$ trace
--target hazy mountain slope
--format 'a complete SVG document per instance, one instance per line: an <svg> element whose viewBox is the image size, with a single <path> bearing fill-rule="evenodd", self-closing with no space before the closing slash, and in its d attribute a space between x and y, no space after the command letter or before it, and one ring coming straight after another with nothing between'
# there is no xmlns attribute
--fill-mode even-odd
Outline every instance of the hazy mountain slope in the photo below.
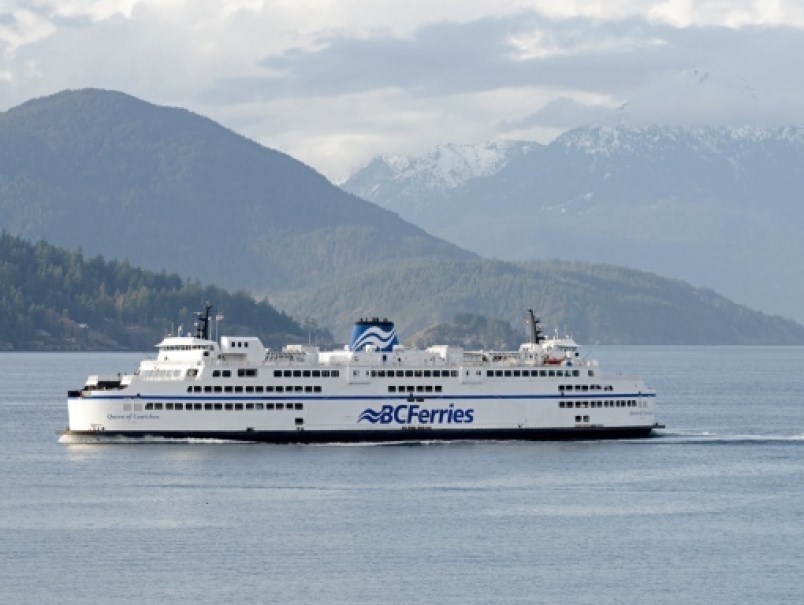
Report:
<svg viewBox="0 0 804 605"><path fill-rule="evenodd" d="M804 265L796 260L804 255L804 207L800 200L804 184L804 129L676 128L658 126L646 128L585 128L569 131L545 147L535 146L499 162L499 171L466 178L450 187L415 186L438 181L438 167L426 161L429 155L406 160L418 166L415 182L388 163L378 189L367 176L381 172L380 159L350 179L343 187L397 212L435 234L486 256L508 259L556 257L607 262L641 268L707 286L754 307L804 320L804 308L797 302L804 297Z"/></svg>
<svg viewBox="0 0 804 605"><path fill-rule="evenodd" d="M533 306L549 329L566 326L581 343L676 344L804 344L804 327L792 321L766 315L736 304L709 290L696 289L686 283L616 266L562 261L539 261L521 265L491 260L445 260L441 261L412 261L383 266L291 296L279 297L273 301L281 307L294 309L298 316L319 315L322 309L328 309L322 320L336 339L345 340L351 322L359 316L386 316L396 320L402 341L430 325L450 321L459 313L469 313L506 321L522 329L525 309Z"/></svg>
<svg viewBox="0 0 804 605"><path fill-rule="evenodd" d="M341 191L313 170L286 155L261 146L187 110L155 106L121 93L98 90L67 91L25 103L0 115L0 225L12 233L51 242L155 268L166 268L231 287L246 287L258 292L315 282L322 277L358 270L382 259L436 257L466 258L470 254L435 238L389 212Z"/></svg>
<svg viewBox="0 0 804 605"><path fill-rule="evenodd" d="M188 111L154 106L120 93L85 89L31 101L0 115L0 228L29 237L43 237L55 243L149 267L165 268L226 286L264 293L295 316L337 329L336 339L357 315L393 315L407 334L465 311L511 322L529 305L538 308L551 323L568 325L588 342L798 342L800 326L750 312L710 293L684 285L648 287L660 278L645 273L623 280L616 269L578 269L566 264L534 268L481 260L474 255L433 237L390 212L341 191L311 169L281 153L267 149ZM427 162L410 164L405 170L431 189L450 193L434 200L449 224L471 224L475 215L486 221L478 237L487 243L499 239L521 249L545 241L550 228L557 234L550 256L573 256L583 238L566 237L563 223L533 225L528 221L530 198L521 207L497 204L492 211L485 200L495 200L499 182L539 174L550 148L514 143L470 150L457 146L441 148L435 158L438 168L429 182ZM618 205L608 200L603 206L572 204L555 216L572 215L574 229L610 237L598 215L602 207L613 216ZM624 210L624 233L646 234L642 248L623 237L623 245L647 257L652 244L662 239L638 226L641 208L630 209L615 195ZM582 186L568 175L547 171L557 191ZM595 146L579 140L562 151L582 156ZM485 192L479 202L449 196L468 190ZM518 232L502 229L505 217ZM702 255L696 263L711 261L715 255ZM564 165L577 170L575 160ZM685 245L678 257L692 249Z"/></svg>

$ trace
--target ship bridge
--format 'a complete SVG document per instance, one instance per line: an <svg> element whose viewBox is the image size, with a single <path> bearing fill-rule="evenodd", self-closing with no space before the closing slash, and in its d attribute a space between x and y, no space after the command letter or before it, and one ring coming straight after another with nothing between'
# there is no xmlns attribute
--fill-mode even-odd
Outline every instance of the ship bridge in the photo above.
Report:
<svg viewBox="0 0 804 605"><path fill-rule="evenodd" d="M194 363L205 358L213 357L217 355L218 346L215 342L203 339L192 337L180 337L166 337L157 345L158 353L157 361L186 362Z"/></svg>

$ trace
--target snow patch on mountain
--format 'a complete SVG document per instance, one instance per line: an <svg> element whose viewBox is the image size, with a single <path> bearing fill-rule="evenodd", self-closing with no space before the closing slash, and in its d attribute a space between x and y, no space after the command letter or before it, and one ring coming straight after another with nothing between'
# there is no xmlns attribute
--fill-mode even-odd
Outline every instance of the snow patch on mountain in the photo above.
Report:
<svg viewBox="0 0 804 605"><path fill-rule="evenodd" d="M511 141L495 141L473 145L443 144L420 156L384 154L378 158L393 172L392 180L398 184L406 182L415 182L420 189L442 191L459 187L471 179L491 176L499 172L513 159L522 155L539 146L538 143Z"/></svg>
<svg viewBox="0 0 804 605"><path fill-rule="evenodd" d="M397 170L396 180L415 179L421 175L427 175L433 189L450 189L458 187L473 178L487 177L496 174L513 159L533 148L535 144L510 141L487 142L476 145L467 145L445 144L437 146L433 151L415 158L408 156L404 157L388 158L388 163Z"/></svg>
<svg viewBox="0 0 804 605"><path fill-rule="evenodd" d="M540 143L515 141L493 141L473 145L443 144L420 156L385 154L376 157L367 165L353 174L342 186L347 191L396 212L410 216L422 211L440 195L458 189L474 179L493 177L516 159L543 147Z"/></svg>
<svg viewBox="0 0 804 605"><path fill-rule="evenodd" d="M551 145L562 148L567 151L575 151L590 155L610 157L657 151L670 145L682 146L695 151L701 155L728 155L758 144L781 142L794 145L804 145L804 127L765 128L752 126L722 127L702 127L692 128L686 127L653 125L642 127L604 126L573 129L559 136Z"/></svg>

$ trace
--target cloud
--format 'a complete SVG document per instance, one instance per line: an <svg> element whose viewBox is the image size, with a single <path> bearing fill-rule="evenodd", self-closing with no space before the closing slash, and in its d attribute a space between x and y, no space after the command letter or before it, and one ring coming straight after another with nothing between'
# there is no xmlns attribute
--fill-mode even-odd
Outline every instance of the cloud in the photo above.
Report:
<svg viewBox="0 0 804 605"><path fill-rule="evenodd" d="M15 50L22 45L35 43L50 36L56 31L56 27L42 11L39 7L35 6L23 7L16 10L0 12L0 41L4 46L3 57L12 56Z"/></svg>
<svg viewBox="0 0 804 605"><path fill-rule="evenodd" d="M794 3L710 2L614 0L604 3L537 0L413 0L366 3L358 0L273 2L245 0L19 0L7 0L0 9L0 109L66 88L95 87L118 89L155 103L182 106L207 115L264 144L281 149L338 178L379 151L414 153L441 142L469 143L512 135L544 142L573 126L607 120L626 120L638 122L787 124L804 122L804 82L796 76L804 69L804 7Z"/></svg>
<svg viewBox="0 0 804 605"><path fill-rule="evenodd" d="M553 99L535 112L513 120L502 120L499 125L502 131L513 131L541 127L557 128L562 130L589 124L607 123L617 118L625 107L614 108L599 104L586 104L567 97L562 96Z"/></svg>
<svg viewBox="0 0 804 605"><path fill-rule="evenodd" d="M401 89L415 95L452 95L493 90L506 87L567 86L606 91L637 85L651 68L650 56L656 56L652 66L667 67L667 62L681 63L658 46L653 34L645 36L645 22L604 23L584 19L554 20L529 12L500 18L490 17L462 23L440 23L424 26L408 38L381 33L364 38L330 36L319 38L313 48L295 48L262 59L259 64L266 71L264 76L226 77L218 80L206 94L208 99L228 103L276 98L280 96L316 96L324 94L349 94L387 88ZM614 64L620 69L607 73L600 73L607 64Z"/></svg>
<svg viewBox="0 0 804 605"><path fill-rule="evenodd" d="M606 22L587 18L549 19L533 12L498 18L486 18L464 23L441 23L424 26L408 38L379 33L363 38L329 35L316 40L313 48L294 48L260 59L261 74L220 77L201 97L208 103L266 102L274 99L350 95L383 90L400 90L411 96L456 96L505 89L551 89L564 100L530 117L548 119L551 124L567 124L573 114L584 120L606 113L604 107L631 103L631 115L673 120L683 116L694 119L697 107L703 116L712 117L714 106L721 106L723 118L765 119L779 108L786 119L794 118L789 101L804 92L801 82L789 75L804 69L804 31L795 28L754 26L737 29L720 26L679 28L638 18ZM608 102L589 112L576 97L591 94L608 96ZM739 89L752 86L763 101L752 106ZM714 80L702 87L686 74L710 72ZM565 100L575 100L573 111ZM560 118L556 113L563 102Z"/></svg>

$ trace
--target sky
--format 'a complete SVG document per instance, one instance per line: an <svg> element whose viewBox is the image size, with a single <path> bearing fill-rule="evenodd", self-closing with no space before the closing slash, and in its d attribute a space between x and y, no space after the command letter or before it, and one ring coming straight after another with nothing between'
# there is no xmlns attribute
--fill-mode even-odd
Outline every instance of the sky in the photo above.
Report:
<svg viewBox="0 0 804 605"><path fill-rule="evenodd" d="M594 123L767 126L804 125L804 0L560 0L0 0L0 111L65 89L98 88L118 90L156 104L183 107L209 117L263 145L284 151L339 183L379 153L421 154L442 143L467 144L510 139L548 142L568 129Z"/></svg>

